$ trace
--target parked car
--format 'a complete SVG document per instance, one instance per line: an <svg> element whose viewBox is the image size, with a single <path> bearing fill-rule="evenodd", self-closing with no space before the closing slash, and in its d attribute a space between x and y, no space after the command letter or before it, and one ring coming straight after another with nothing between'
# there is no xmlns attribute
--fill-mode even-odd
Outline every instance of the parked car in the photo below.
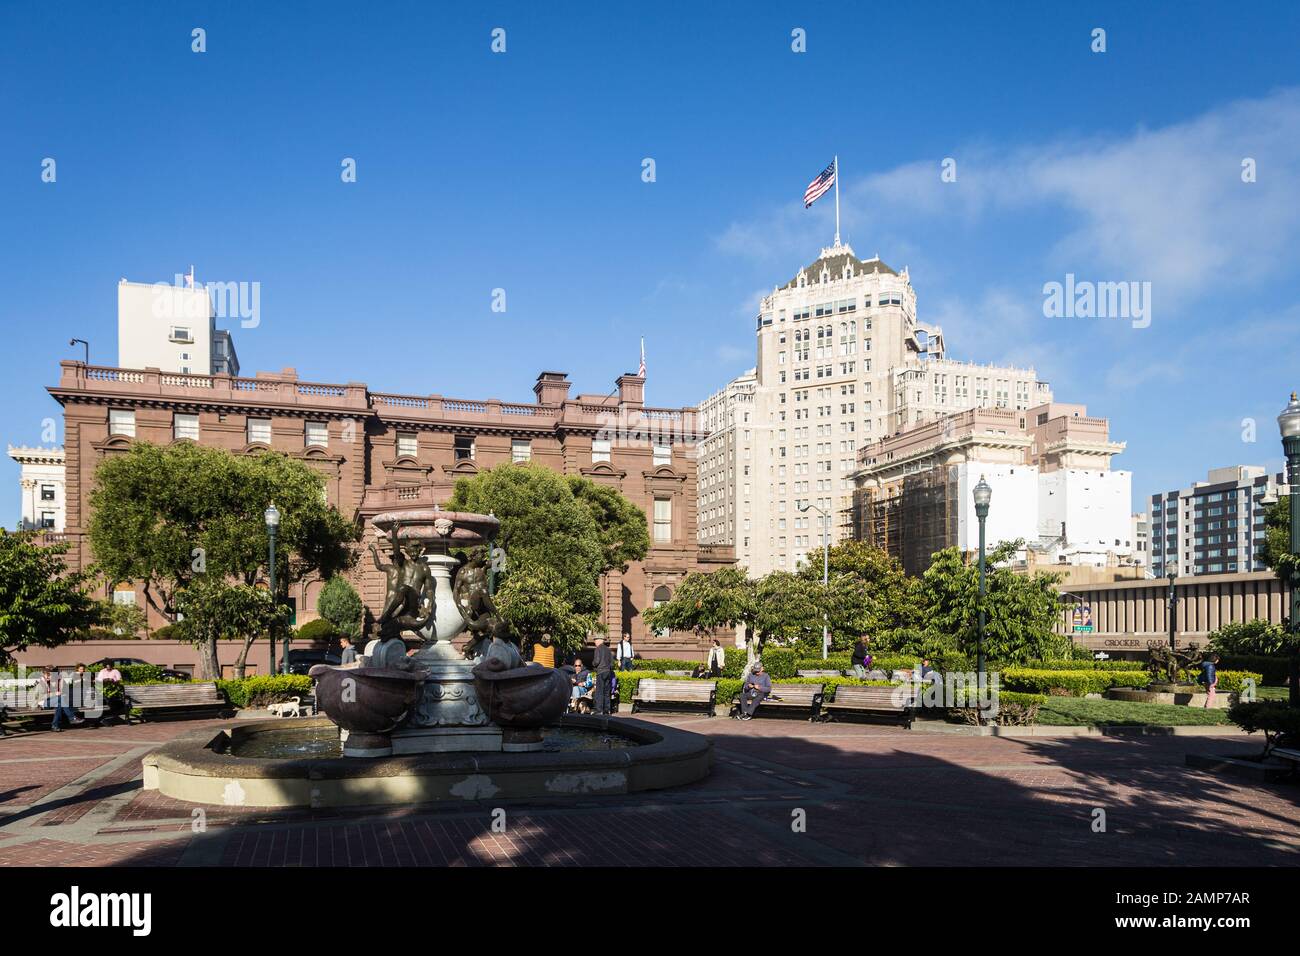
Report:
<svg viewBox="0 0 1300 956"><path fill-rule="evenodd" d="M300 649L291 649L288 653L288 672L292 674L305 675L314 664L326 664L337 665L341 663L341 657L338 651L334 650ZM284 658L280 658L279 669L283 671Z"/></svg>
<svg viewBox="0 0 1300 956"><path fill-rule="evenodd" d="M115 664L120 668L125 666L144 665L159 666L143 659L127 657L120 657L116 658L105 658L88 665L87 669L92 675L109 663ZM161 675L164 680L177 680L188 681L192 679L192 675L181 671L162 667Z"/></svg>

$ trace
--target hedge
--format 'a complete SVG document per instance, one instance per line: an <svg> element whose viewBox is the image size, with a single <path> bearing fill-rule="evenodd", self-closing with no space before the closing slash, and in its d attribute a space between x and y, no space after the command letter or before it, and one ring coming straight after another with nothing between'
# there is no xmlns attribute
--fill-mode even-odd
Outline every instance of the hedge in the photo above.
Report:
<svg viewBox="0 0 1300 956"><path fill-rule="evenodd" d="M215 682L232 706L241 707L263 707L271 703L283 702L294 696L304 696L312 693L313 679L306 675L256 675L238 679L223 679Z"/></svg>
<svg viewBox="0 0 1300 956"><path fill-rule="evenodd" d="M1026 669L1052 671L1133 671L1141 668L1141 662L1134 661L1098 660L1064 660L1031 661L1015 666Z"/></svg>
<svg viewBox="0 0 1300 956"><path fill-rule="evenodd" d="M1223 654L1220 660L1220 667L1229 670L1258 671L1262 677L1262 684L1270 686L1285 686L1288 679L1290 663L1289 658L1284 656L1236 655Z"/></svg>
<svg viewBox="0 0 1300 956"><path fill-rule="evenodd" d="M1257 688L1263 684L1262 676L1259 672L1218 669L1216 673L1218 678L1218 692L1225 693L1242 693L1246 679L1253 679ZM1197 683L1201 672L1197 670L1185 670L1180 673L1181 678L1192 683Z"/></svg>
<svg viewBox="0 0 1300 956"><path fill-rule="evenodd" d="M1266 739L1266 749L1275 746L1292 746L1300 743L1300 709L1290 707L1287 702L1279 701L1240 702L1232 706L1228 713L1229 718L1249 734L1262 730Z"/></svg>
<svg viewBox="0 0 1300 956"><path fill-rule="evenodd" d="M1058 688L1068 691L1071 696L1082 697L1090 693L1102 694L1111 687L1124 687L1145 688L1152 678L1147 672L1138 670L1121 671L1113 670L1039 670L1023 667L1010 667L1001 671L1001 684L1010 690L1037 693L1048 693L1052 690Z"/></svg>

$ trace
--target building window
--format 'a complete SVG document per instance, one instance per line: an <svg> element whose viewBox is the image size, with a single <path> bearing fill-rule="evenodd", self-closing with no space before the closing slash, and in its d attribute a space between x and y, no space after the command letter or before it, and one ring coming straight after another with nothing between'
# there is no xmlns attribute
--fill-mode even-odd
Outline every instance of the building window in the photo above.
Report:
<svg viewBox="0 0 1300 956"><path fill-rule="evenodd" d="M671 446L666 444L655 444L653 450L653 465L657 467L671 465Z"/></svg>
<svg viewBox="0 0 1300 956"><path fill-rule="evenodd" d="M611 462L611 443L609 439L593 439L592 446L592 463Z"/></svg>
<svg viewBox="0 0 1300 956"><path fill-rule="evenodd" d="M110 434L131 437L136 436L134 411L111 409L109 413L109 428Z"/></svg>
<svg viewBox="0 0 1300 956"><path fill-rule="evenodd" d="M271 420L267 418L255 418L249 417L247 421L247 440L249 444L271 444Z"/></svg>
<svg viewBox="0 0 1300 956"><path fill-rule="evenodd" d="M43 484L41 487L41 501L55 501L55 485Z"/></svg>
<svg viewBox="0 0 1300 956"><path fill-rule="evenodd" d="M454 461L471 460L475 457L475 445L473 436L456 436L454 440Z"/></svg>
<svg viewBox="0 0 1300 956"><path fill-rule="evenodd" d="M136 593L134 589L118 589L113 591L113 602L115 605L136 606Z"/></svg>
<svg viewBox="0 0 1300 956"><path fill-rule="evenodd" d="M199 427L199 418L197 414L174 413L174 440L186 439L198 442L200 436Z"/></svg>
<svg viewBox="0 0 1300 956"><path fill-rule="evenodd" d="M653 607L659 607L667 603L671 600L671 592L669 588L665 586L658 586L654 592L652 602ZM669 628L662 628L657 633L659 637L668 637L671 632Z"/></svg>
<svg viewBox="0 0 1300 956"><path fill-rule="evenodd" d="M328 447L328 424L325 422L316 422L308 421L305 425L305 446L309 447L311 446Z"/></svg>
<svg viewBox="0 0 1300 956"><path fill-rule="evenodd" d="M397 453L398 457L408 457L415 458L418 454L418 441L416 433L412 432L397 432Z"/></svg>
<svg viewBox="0 0 1300 956"><path fill-rule="evenodd" d="M41 511L40 527L43 529L54 529L55 525L55 519L54 512L50 511Z"/></svg>
<svg viewBox="0 0 1300 956"><path fill-rule="evenodd" d="M180 343L192 343L194 340L191 331L188 327L172 326L169 331L169 337L170 341Z"/></svg>
<svg viewBox="0 0 1300 956"><path fill-rule="evenodd" d="M531 461L531 441L522 439L513 439L511 445L511 454L512 462L517 463L525 463Z"/></svg>
<svg viewBox="0 0 1300 956"><path fill-rule="evenodd" d="M660 542L667 542L672 540L672 502L670 498L655 498L654 503L654 540Z"/></svg>

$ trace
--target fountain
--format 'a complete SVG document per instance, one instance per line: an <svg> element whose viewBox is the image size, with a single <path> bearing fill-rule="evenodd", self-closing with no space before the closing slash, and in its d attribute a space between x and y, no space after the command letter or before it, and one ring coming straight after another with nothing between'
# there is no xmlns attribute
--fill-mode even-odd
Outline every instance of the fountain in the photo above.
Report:
<svg viewBox="0 0 1300 956"><path fill-rule="evenodd" d="M373 544L370 549L375 566L387 574L387 594L373 637L356 665L317 665L309 672L316 678L318 707L343 729L343 755L365 757L438 752L493 752L541 749L540 727L558 718L568 702L570 684L566 672L524 663L493 605L489 551L500 524L494 516L435 509L376 514L372 524L389 537L391 560L386 565ZM508 712L510 718L496 721L478 697L481 688L489 693L498 717ZM452 641L467 632L471 639L463 654ZM422 646L409 657L405 635L420 641ZM465 561L451 555L452 548L473 550ZM513 708L505 699L527 699L527 706Z"/></svg>
<svg viewBox="0 0 1300 956"><path fill-rule="evenodd" d="M242 721L216 734L200 731L165 745L143 758L145 787L188 801L255 806L341 806L631 792L685 784L707 775L712 762L712 743L703 736L634 719L565 715L571 687L569 670L526 663L493 604L492 543L500 527L495 516L432 509L384 512L371 520L388 541L387 558L372 544L371 560L386 576L385 601L363 653L354 665L314 665L317 706L327 717L290 721ZM453 641L468 635L463 652Z"/></svg>

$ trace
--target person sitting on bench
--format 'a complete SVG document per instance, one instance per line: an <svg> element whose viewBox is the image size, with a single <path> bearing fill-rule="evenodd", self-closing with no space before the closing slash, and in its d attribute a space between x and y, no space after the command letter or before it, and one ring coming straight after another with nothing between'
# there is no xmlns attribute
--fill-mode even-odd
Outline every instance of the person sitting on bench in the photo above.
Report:
<svg viewBox="0 0 1300 956"><path fill-rule="evenodd" d="M770 677L765 671L761 661L755 663L754 667L746 681L742 691L739 720L750 720L761 702L771 694L772 687Z"/></svg>

